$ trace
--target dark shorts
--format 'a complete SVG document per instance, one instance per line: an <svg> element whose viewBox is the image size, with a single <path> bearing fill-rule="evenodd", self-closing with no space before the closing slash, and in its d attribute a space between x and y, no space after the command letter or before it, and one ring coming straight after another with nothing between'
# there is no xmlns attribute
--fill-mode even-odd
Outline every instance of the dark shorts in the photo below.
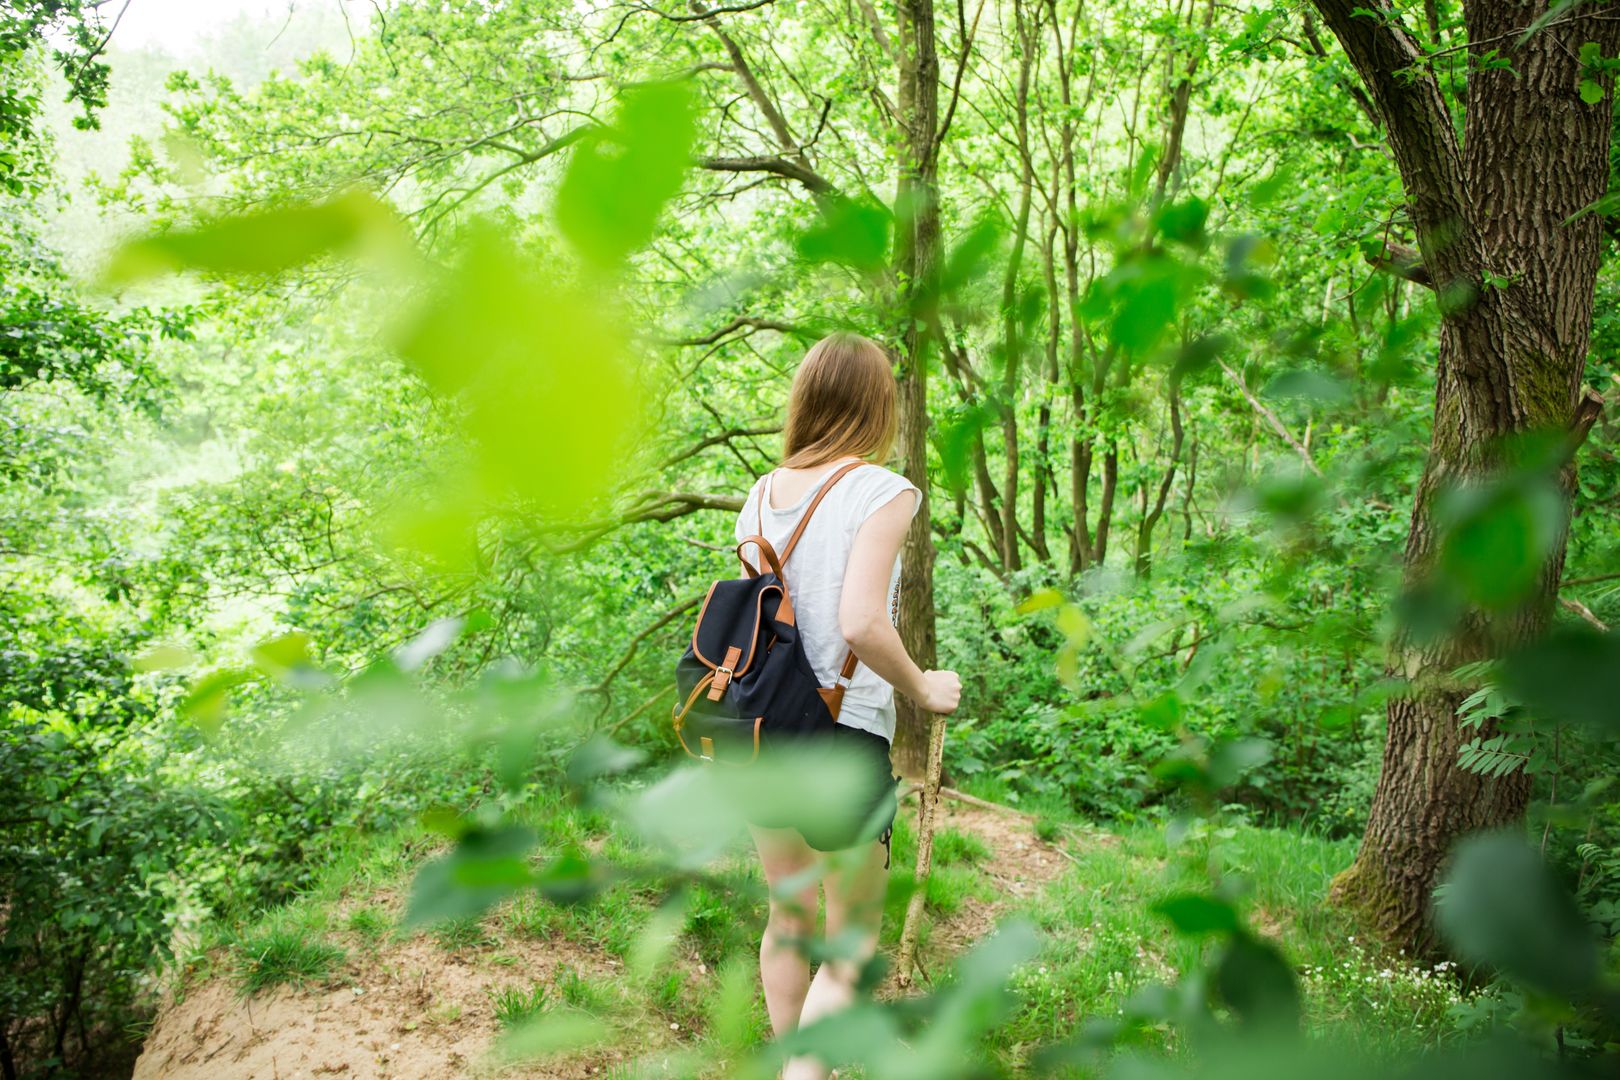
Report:
<svg viewBox="0 0 1620 1080"><path fill-rule="evenodd" d="M833 805L807 794L797 809L780 808L770 813L747 813L748 822L764 828L795 828L813 849L825 852L844 850L874 839L888 845L897 808L896 789L898 778L892 774L889 740L875 734L836 723L829 734L816 736L817 749L831 751L850 764L857 779L856 790L852 796L838 798ZM813 769L815 755L807 753L802 756ZM776 752L784 756L794 753L794 748ZM813 777L806 777L807 782L813 787Z"/></svg>

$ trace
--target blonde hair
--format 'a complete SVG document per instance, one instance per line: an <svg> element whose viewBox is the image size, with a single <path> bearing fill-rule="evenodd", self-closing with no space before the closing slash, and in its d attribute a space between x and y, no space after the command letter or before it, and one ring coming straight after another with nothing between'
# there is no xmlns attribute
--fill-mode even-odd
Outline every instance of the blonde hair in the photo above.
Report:
<svg viewBox="0 0 1620 1080"><path fill-rule="evenodd" d="M796 373L791 387L784 431L784 468L808 468L849 455L879 461L888 457L897 433L897 391L890 361L884 350L872 340L854 333L838 332L820 340L807 351Z"/></svg>

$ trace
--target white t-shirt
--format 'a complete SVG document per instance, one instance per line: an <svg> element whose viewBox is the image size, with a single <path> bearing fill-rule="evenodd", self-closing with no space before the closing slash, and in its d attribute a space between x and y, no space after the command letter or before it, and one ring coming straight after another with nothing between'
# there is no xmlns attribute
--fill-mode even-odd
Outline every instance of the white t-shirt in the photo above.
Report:
<svg viewBox="0 0 1620 1080"><path fill-rule="evenodd" d="M842 587L856 532L873 513L907 491L913 493L912 515L921 503L921 492L904 477L878 465L864 464L845 475L822 500L783 569L807 656L822 686L832 686L849 650L838 623ZM847 462L829 464L822 476L791 506L773 508L768 494L773 473L755 483L739 515L735 533L738 543L759 532L780 552L808 507L829 476ZM843 699L837 723L873 733L892 741L896 723L892 687L864 664L858 664ZM900 559L897 554L889 588L890 619L897 622ZM756 564L758 553L750 546L742 554Z"/></svg>

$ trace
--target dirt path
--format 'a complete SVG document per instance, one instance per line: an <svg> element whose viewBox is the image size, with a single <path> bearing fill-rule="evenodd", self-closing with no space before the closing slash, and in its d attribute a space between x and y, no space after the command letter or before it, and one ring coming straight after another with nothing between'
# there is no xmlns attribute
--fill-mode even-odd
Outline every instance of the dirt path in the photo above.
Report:
<svg viewBox="0 0 1620 1080"><path fill-rule="evenodd" d="M564 966L586 975L610 975L619 961L569 942L507 941L497 949L448 952L428 938L384 944L366 953L351 954L340 985L275 989L244 1000L228 977L214 977L162 1010L134 1070L135 1080L205 1080L292 1080L296 1077L391 1078L473 1075L497 1031L490 993L504 987L522 988L548 981ZM570 1068L531 1074L570 1079L594 1075L593 1068L613 1059L608 1054Z"/></svg>
<svg viewBox="0 0 1620 1080"><path fill-rule="evenodd" d="M1036 837L1031 819L1021 814L944 799L940 804L936 830L952 829L978 837L990 849L991 857L976 867L989 878L996 894L990 901L972 895L946 919L933 919L931 933L920 957L925 970L932 973L948 963L949 959L983 938L1017 905L1032 898L1067 867L1067 860L1060 850ZM882 990L885 994L896 991L892 974ZM914 812L914 803L906 807Z"/></svg>
<svg viewBox="0 0 1620 1080"><path fill-rule="evenodd" d="M330 1077L358 1080L461 1077L487 1074L484 1057L498 1030L490 993L549 981L564 967L593 978L611 977L620 962L605 952L567 941L512 937L492 947L447 952L429 938L385 942L352 950L339 980L301 989L283 987L243 1000L229 977L218 975L168 1003L160 1012L134 1071L136 1080L283 1080ZM935 921L922 959L930 973L944 967L950 957L986 935L1012 908L1032 897L1066 868L1064 855L1036 837L1027 817L946 801L939 825L979 837L992 853L977 868L991 880L993 899L969 896L949 918ZM505 1076L529 1076L573 1080L605 1075L615 1063L639 1056L650 1048L645 1043L501 1073Z"/></svg>

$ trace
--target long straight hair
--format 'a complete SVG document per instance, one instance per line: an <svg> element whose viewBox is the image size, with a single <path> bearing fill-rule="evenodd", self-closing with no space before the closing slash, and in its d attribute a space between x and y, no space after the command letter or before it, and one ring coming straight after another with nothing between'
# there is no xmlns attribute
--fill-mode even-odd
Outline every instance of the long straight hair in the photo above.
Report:
<svg viewBox="0 0 1620 1080"><path fill-rule="evenodd" d="M784 434L784 468L808 468L850 455L880 462L890 454L897 432L897 389L889 358L880 346L860 334L840 332L821 339L809 349L796 372L790 392Z"/></svg>

